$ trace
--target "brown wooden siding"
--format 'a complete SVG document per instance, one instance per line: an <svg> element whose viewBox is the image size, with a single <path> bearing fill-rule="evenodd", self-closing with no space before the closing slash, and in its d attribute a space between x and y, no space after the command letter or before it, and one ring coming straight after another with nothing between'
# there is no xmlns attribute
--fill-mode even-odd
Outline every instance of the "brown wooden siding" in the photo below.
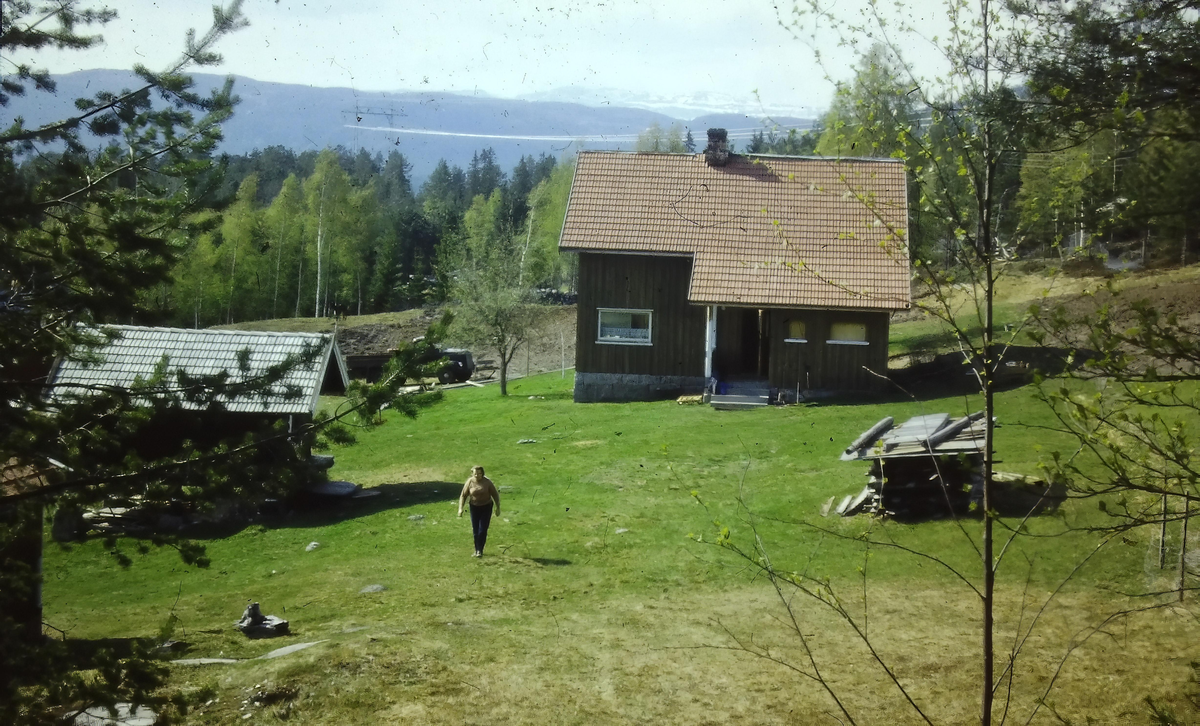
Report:
<svg viewBox="0 0 1200 726"><path fill-rule="evenodd" d="M691 258L579 253L578 318L576 352L576 367L579 372L685 376L704 376L705 308L686 302L692 264ZM652 346L643 346L597 343L598 308L652 309Z"/></svg>
<svg viewBox="0 0 1200 726"><path fill-rule="evenodd" d="M885 382L864 367L883 375L887 373L888 313L774 309L769 311L770 351L769 379L775 388L794 390L798 383L801 390L873 391L881 389ZM831 328L837 322L865 323L868 346L827 344ZM788 321L794 319L805 321L807 343L787 343Z"/></svg>

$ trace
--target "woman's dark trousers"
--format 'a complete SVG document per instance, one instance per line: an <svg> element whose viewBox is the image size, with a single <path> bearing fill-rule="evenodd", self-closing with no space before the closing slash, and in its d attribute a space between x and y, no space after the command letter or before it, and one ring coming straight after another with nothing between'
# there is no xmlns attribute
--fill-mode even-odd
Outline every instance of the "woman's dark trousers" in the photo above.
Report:
<svg viewBox="0 0 1200 726"><path fill-rule="evenodd" d="M488 529L493 509L493 502L481 506L470 504L470 511L474 540L475 550L480 553L483 551L486 541Z"/></svg>

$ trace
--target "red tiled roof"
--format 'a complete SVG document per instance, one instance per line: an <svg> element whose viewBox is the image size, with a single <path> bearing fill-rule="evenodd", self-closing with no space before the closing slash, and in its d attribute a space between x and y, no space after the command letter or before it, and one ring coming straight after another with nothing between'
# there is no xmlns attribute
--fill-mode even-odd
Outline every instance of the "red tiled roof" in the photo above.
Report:
<svg viewBox="0 0 1200 726"><path fill-rule="evenodd" d="M694 262L688 298L692 303L773 307L780 306L892 310L910 305L910 275L907 242L906 178L903 163L891 160L852 160L766 156L732 156L725 167L710 167L702 154L583 152L579 156L559 247L570 251L693 255Z"/></svg>

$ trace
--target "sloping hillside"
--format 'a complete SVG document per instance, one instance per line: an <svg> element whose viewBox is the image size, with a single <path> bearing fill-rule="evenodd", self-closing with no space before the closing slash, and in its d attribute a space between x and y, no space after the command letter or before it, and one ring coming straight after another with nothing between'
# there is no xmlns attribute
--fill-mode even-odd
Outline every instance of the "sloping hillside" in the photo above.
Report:
<svg viewBox="0 0 1200 726"><path fill-rule="evenodd" d="M330 332L336 328L339 345L344 355L375 355L385 353L399 344L424 334L429 326L443 314L439 307L363 316L351 316L336 320L332 318L293 318L247 322L217 327L227 329L302 332ZM572 306L550 306L548 319L540 335L526 348L522 348L512 362L510 376L515 377L535 373L560 370L562 366L574 367L576 307ZM495 361L497 356L494 350L469 346L466 342L452 337L446 341L449 346L471 348L477 361ZM493 374L486 366L477 376L486 378Z"/></svg>

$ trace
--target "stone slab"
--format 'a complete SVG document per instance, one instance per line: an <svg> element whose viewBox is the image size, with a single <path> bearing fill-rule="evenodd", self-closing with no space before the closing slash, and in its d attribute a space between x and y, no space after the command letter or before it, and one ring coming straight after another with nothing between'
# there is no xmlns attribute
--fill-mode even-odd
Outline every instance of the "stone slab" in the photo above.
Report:
<svg viewBox="0 0 1200 726"><path fill-rule="evenodd" d="M190 658L186 659L180 659L169 661L177 665L200 665L223 664L230 664L239 662L239 659L221 658Z"/></svg>
<svg viewBox="0 0 1200 726"><path fill-rule="evenodd" d="M314 646L327 641L321 639L320 641L301 643L291 645L271 651L258 657L258 659L272 659L288 655Z"/></svg>
<svg viewBox="0 0 1200 726"><path fill-rule="evenodd" d="M117 712L115 716L110 713L106 707L98 706L87 709L76 717L73 722L74 726L154 726L157 722L157 714L145 707L140 707L133 709L129 703L116 703Z"/></svg>

